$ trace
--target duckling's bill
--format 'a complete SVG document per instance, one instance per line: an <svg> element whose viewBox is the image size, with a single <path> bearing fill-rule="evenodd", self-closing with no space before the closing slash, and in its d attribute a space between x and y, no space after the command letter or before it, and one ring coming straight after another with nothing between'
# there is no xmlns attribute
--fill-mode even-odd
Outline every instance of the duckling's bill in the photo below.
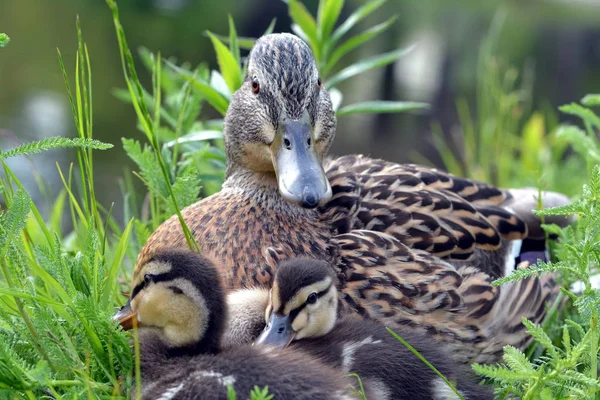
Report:
<svg viewBox="0 0 600 400"><path fill-rule="evenodd" d="M290 315L278 316L274 313L272 313L269 321L263 331L256 340L254 344L265 345L269 345L281 348L285 348L292 342L296 334L292 327Z"/></svg>
<svg viewBox="0 0 600 400"><path fill-rule="evenodd" d="M288 201L299 205L305 208L314 208L328 201L332 195L332 190L316 151L313 130L310 125L310 121L307 112L300 120L293 120L283 117L280 126L270 147L274 166L277 177L279 190L283 198Z"/></svg>
<svg viewBox="0 0 600 400"><path fill-rule="evenodd" d="M119 322L120 326L125 330L129 330L133 329L134 325L139 326L141 325L137 319L137 313L131 309L131 299L129 299L121 309L116 312L113 316L113 320Z"/></svg>

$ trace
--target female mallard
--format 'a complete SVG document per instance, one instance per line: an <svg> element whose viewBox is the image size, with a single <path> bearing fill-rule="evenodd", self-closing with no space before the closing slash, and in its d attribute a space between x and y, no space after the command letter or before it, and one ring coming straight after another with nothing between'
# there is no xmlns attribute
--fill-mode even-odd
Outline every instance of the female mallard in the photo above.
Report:
<svg viewBox="0 0 600 400"><path fill-rule="evenodd" d="M557 292L552 277L528 280L500 288L490 286L494 277L504 275L506 266L511 267L521 239L527 238L528 225L517 215L525 216L537 203L523 194L524 202L516 202L510 192L425 167L395 164L360 156L348 156L322 162L334 138L336 121L329 95L323 87L310 49L302 40L290 34L273 34L259 38L249 56L246 80L233 96L225 119L224 138L228 162L225 182L221 191L184 209L182 213L203 254L217 264L228 289L271 285L276 263L263 261L298 256L317 258L335 264L341 286L340 295L345 305L363 316L426 331L453 345L458 360L497 361L503 345L508 344L521 348L527 344L527 335L521 323L522 316L539 322L544 316L546 303ZM161 225L150 237L138 257L135 274L158 250L187 246L178 219L174 216ZM561 195L547 194L542 198L545 206L566 201ZM445 260L457 260L458 269ZM539 225L539 221L529 219L530 226Z"/></svg>

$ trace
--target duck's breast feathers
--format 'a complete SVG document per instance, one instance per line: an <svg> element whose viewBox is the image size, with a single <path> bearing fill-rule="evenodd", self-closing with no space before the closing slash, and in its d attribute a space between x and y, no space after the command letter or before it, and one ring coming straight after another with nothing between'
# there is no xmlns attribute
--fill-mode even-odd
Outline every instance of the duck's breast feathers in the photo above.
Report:
<svg viewBox="0 0 600 400"><path fill-rule="evenodd" d="M410 164L397 164L356 155L326 161L326 169L333 191L333 198L321 210L323 219L329 221L336 232L345 233L355 229L364 229L389 233L402 242L414 248L424 250L441 257L448 256L455 259L469 259L475 247L493 251L501 246L501 239L518 239L527 235L527 228L521 219L501 205L511 197L510 193L483 183L457 177L433 169Z"/></svg>

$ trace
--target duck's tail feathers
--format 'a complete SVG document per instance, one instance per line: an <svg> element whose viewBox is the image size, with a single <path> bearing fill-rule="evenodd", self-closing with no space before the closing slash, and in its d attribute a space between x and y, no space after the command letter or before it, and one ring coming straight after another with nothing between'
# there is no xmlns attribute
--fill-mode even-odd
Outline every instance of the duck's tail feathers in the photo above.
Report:
<svg viewBox="0 0 600 400"><path fill-rule="evenodd" d="M547 316L549 310L557 299L560 289L556 281L556 274L551 273L540 276L533 276L522 280L509 283L501 286L493 309L490 313L488 321L484 328L489 338L495 337L499 340L491 340L485 353L501 355L504 345L510 345L523 350L530 344L533 339L522 322L524 317L535 324L541 324Z"/></svg>

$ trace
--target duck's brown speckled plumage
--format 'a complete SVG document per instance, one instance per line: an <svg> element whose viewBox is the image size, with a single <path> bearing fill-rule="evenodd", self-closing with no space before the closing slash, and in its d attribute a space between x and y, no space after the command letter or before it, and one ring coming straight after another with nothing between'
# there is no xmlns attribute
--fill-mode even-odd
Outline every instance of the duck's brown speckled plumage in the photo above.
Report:
<svg viewBox="0 0 600 400"><path fill-rule="evenodd" d="M497 361L504 343L523 348L528 339L520 320L525 317L537 322L543 318L547 301L555 296L557 289L551 277L535 278L500 288L490 286L491 278L503 275L503 263L509 252L504 245L507 241L526 237L528 227L517 215L501 206L512 200L508 191L425 167L392 163L361 156L347 156L323 162L334 195L329 202L317 209L305 209L284 200L279 192L268 149L277 129L277 119L271 115L303 102L290 102L276 92L291 86L268 77L290 66L275 63L267 78L252 52L248 66L248 76L243 86L234 96L225 121L225 138L229 164L226 181L221 192L184 209L182 213L203 254L217 264L227 288L270 285L277 259L304 256L325 260L337 266L341 284L340 293L346 310L390 324L400 324L426 331L448 344L459 360ZM314 63L306 66L304 93L317 103L306 106L314 127L313 142L316 153L323 159L334 137L335 121L328 94L323 89L311 94L317 72ZM172 216L154 232L139 255L136 270L163 248L185 247L186 243L177 218ZM267 43L282 51L310 52L307 46L291 35L270 35L256 43L259 48ZM257 75L261 80L260 96L252 95L251 82Z"/></svg>

